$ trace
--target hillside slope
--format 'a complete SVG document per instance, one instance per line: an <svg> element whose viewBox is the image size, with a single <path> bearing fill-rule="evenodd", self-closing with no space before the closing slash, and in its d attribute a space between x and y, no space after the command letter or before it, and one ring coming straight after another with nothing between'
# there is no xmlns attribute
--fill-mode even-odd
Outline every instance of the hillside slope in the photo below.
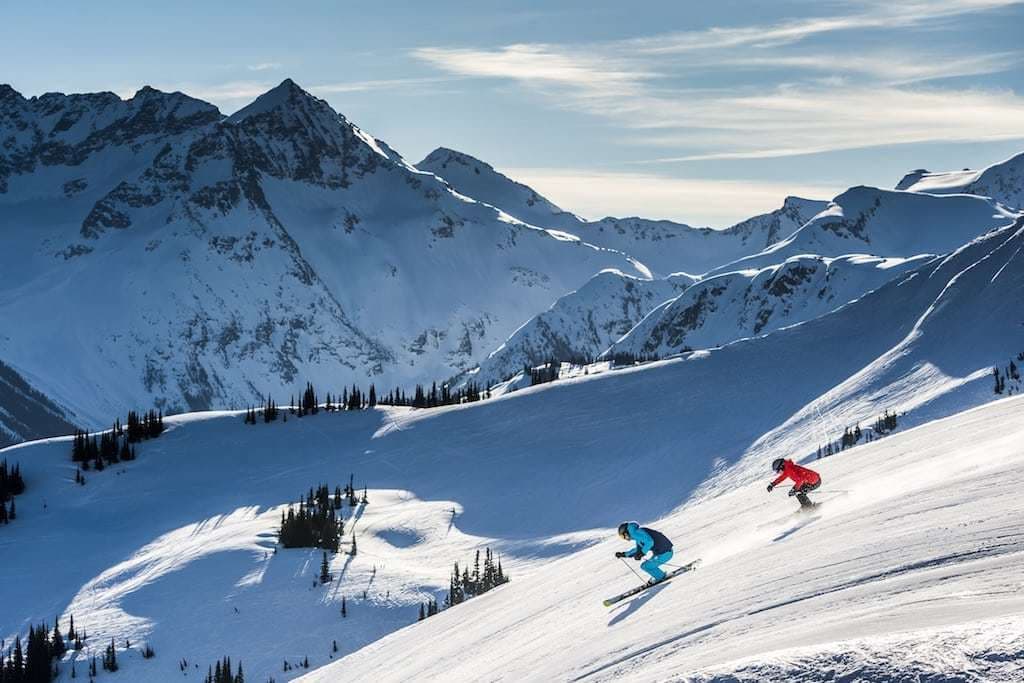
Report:
<svg viewBox="0 0 1024 683"><path fill-rule="evenodd" d="M827 202L787 196L779 209L747 219L725 229L700 228L665 220L653 220L637 217L620 218L608 217L594 221L586 221L560 208L533 189L502 174L486 163L467 154L446 148L438 148L416 165L418 169L436 174L459 193L491 205L518 219L535 226L562 230L578 236L589 243L630 254L650 268L655 275L665 276L677 272L702 273L722 264L760 251L786 237L828 206Z"/></svg>
<svg viewBox="0 0 1024 683"><path fill-rule="evenodd" d="M61 433L72 433L76 427L70 422L67 413L49 398L38 391L18 373L14 369L0 361L0 448L16 443Z"/></svg>
<svg viewBox="0 0 1024 683"><path fill-rule="evenodd" d="M417 169L435 174L443 179L459 193L498 208L524 222L540 227L559 229L573 232L583 222L577 216L559 207L538 193L532 188L516 181L495 170L491 165L467 154L440 146L415 165Z"/></svg>
<svg viewBox="0 0 1024 683"><path fill-rule="evenodd" d="M865 256L831 258L816 256L795 256L776 266L721 274L704 279L655 309L612 346L609 353L664 357L689 349L718 346L743 338L768 333L782 327L814 319L855 299L927 261L929 257L887 259Z"/></svg>
<svg viewBox="0 0 1024 683"><path fill-rule="evenodd" d="M695 282L694 278L682 273L662 279L642 280L610 269L597 274L581 288L560 298L546 311L532 318L515 332L473 370L460 378L485 387L492 386L529 366L534 367L553 359L562 362L584 362L594 359L630 330L654 308L664 302L677 296Z"/></svg>
<svg viewBox="0 0 1024 683"><path fill-rule="evenodd" d="M856 254L866 254L882 257L908 257L926 254L943 254L990 230L1011 223L1017 214L981 197L954 195L942 196L885 190L861 186L852 188L836 197L828 208L788 237L758 253L715 268L710 274L763 267L780 263L792 257L808 254L831 257Z"/></svg>
<svg viewBox="0 0 1024 683"><path fill-rule="evenodd" d="M760 482L737 487L712 500L686 507L655 524L676 541L676 563L703 557L703 564L695 571L608 610L599 601L638 581L612 554L625 545L612 539L548 566L497 591L401 631L300 680L332 681L343 675L387 680L590 681L635 680L741 681L889 680L1017 680L1024 672L1024 598L1016 588L1024 579L1024 534L1017 523L1024 511L1018 489L1024 482L1024 453L1013 444L1024 436L1024 399L1014 398L921 427L822 461L824 507L811 517L794 516L792 501L766 495Z"/></svg>
<svg viewBox="0 0 1024 683"><path fill-rule="evenodd" d="M850 534L850 549L807 557L811 595L859 595L848 583L878 575L921 577L914 568L931 562L941 569L957 569L960 558L996 563L996 579L966 584L952 594L977 595L989 618L1013 612L999 581L1019 563L1016 540L991 541L1016 501L1018 449L1001 456L1016 439L1018 419L999 412L992 442L979 430L967 438L1001 474L995 481L947 461L956 433L903 444L893 437L861 452L882 454L846 471L855 450L821 463L828 489L858 490L856 513L815 529L750 530L776 514L789 516L792 502L764 494L765 463L778 456L806 457L848 425L870 422L885 410L899 412L901 427L917 425L993 400L991 369L1024 352L1019 303L1024 293L1024 222L984 236L816 320L686 357L534 387L497 399L440 409L330 413L247 427L237 413L174 417L169 433L140 446L138 460L87 474L86 486L76 486L66 438L3 449L1 457L20 464L29 489L18 497L18 519L2 531L0 638L8 641L34 621L70 616L98 639L152 643L159 654L152 662L122 651L123 666L149 681L180 680L179 658L204 665L226 654L246 662L247 676L287 678L281 663L309 657L313 667L331 662L331 640L338 640L341 657L412 621L422 601L443 596L451 563L486 545L500 553L513 583L379 644L381 648L433 653L398 663L391 650L368 649L352 660L352 667L401 666L375 675L387 681L445 670L455 679L526 676L565 644L548 624L606 624L599 599L634 580L609 556L610 544L576 555L624 518L656 520L679 541L681 558L699 553L709 564L692 578L713 581L717 562L737 552L749 567L767 567L769 584L745 569L736 596L700 585L697 613L684 601L633 625L629 615L675 587L669 586L611 618L631 624L620 640L599 638L541 673L546 679L626 673L615 660L659 642L665 630L705 638L734 627L753 636L723 639L721 648L654 648L674 655L650 671L693 670L776 649L765 635L761 606L786 619L791 601L818 606L791 579L793 542L808 537L811 548ZM320 552L271 548L282 506L314 485L344 483L351 472L370 488L370 506L344 513L356 522L359 555L333 558L337 582L314 588ZM879 620L879 609L916 629L968 623L932 619L878 581L861 581L870 588L862 623ZM830 621L804 627L795 621L787 643L812 647L810 658L822 661L820 644L878 631L830 630ZM507 632L516 647L450 662L449 647L475 653L488 629ZM862 536L885 521L903 555L878 553L879 539ZM948 507L949 494L988 490L983 503ZM447 628L465 617L475 626L467 642ZM944 514L977 522L951 534ZM570 583L563 621L551 600ZM869 474L882 462L895 479ZM343 596L354 614L339 617ZM915 582L907 596L924 600ZM426 650L407 633L423 634Z"/></svg>
<svg viewBox="0 0 1024 683"><path fill-rule="evenodd" d="M1024 152L980 170L968 170L932 173L923 169L915 170L905 176L896 186L896 190L936 194L972 194L991 198L1009 207L1024 209Z"/></svg>

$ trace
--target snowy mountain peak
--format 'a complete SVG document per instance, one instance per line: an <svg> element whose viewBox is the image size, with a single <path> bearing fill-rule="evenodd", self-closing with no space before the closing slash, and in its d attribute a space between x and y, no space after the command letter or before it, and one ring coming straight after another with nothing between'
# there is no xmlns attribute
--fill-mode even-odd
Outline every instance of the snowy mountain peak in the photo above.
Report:
<svg viewBox="0 0 1024 683"><path fill-rule="evenodd" d="M931 172L925 169L917 169L904 176L896 186L896 190L935 194L972 194L991 198L1004 205L1018 209L1024 208L1024 153L1020 153L1006 160L979 170L964 169L959 171Z"/></svg>
<svg viewBox="0 0 1024 683"><path fill-rule="evenodd" d="M475 165L493 171L493 167L485 162L468 154L447 147L441 146L429 153L417 166L423 165L446 164L450 162L459 163L465 165Z"/></svg>
<svg viewBox="0 0 1024 683"><path fill-rule="evenodd" d="M227 119L229 123L238 123L252 117L276 111L298 110L322 112L326 110L335 116L339 116L326 102L312 95L300 87L292 79L288 78L274 88L261 95L250 104L236 112Z"/></svg>
<svg viewBox="0 0 1024 683"><path fill-rule="evenodd" d="M527 223L541 227L573 231L582 223L574 214L565 211L527 185L515 181L496 170L489 164L463 152L440 146L417 164L416 168L436 175L442 178L457 192L492 205Z"/></svg>

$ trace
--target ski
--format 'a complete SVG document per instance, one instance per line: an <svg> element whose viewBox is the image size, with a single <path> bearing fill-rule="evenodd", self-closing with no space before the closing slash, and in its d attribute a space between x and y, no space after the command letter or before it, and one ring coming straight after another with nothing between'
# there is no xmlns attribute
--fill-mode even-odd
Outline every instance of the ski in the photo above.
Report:
<svg viewBox="0 0 1024 683"><path fill-rule="evenodd" d="M666 574L665 578L653 584L645 584L631 589L611 598L605 599L603 602L604 606L610 606L632 596L639 594L648 589L665 583L679 575L695 569L701 563L699 558Z"/></svg>

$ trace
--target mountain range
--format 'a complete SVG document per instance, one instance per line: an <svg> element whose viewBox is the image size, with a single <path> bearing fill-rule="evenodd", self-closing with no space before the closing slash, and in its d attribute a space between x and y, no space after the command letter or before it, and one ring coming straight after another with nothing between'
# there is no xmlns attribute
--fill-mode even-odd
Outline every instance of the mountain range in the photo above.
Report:
<svg viewBox="0 0 1024 683"><path fill-rule="evenodd" d="M592 359L607 351L656 356L728 342L813 318L853 300L922 262L1013 220L1020 203L1021 156L981 171L935 174L915 170L893 191L855 187L830 202L787 197L779 209L723 229L697 228L667 221L613 217L587 222L468 154L440 147L415 165L288 79L231 116L187 95L144 88L126 101L110 93L26 97L0 85L0 264L8 276L0 287L0 317L13 322L0 333L0 359L16 382L0 388L0 439L11 443L75 425L95 428L130 409L155 407L168 413L249 405L272 393L281 402L312 380L325 387L375 384L381 390L449 380L489 385L546 360Z"/></svg>

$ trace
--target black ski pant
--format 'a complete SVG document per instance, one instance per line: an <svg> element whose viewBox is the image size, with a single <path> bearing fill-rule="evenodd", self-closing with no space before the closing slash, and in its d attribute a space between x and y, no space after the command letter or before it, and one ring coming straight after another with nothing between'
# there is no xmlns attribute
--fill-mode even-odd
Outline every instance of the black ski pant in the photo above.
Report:
<svg viewBox="0 0 1024 683"><path fill-rule="evenodd" d="M806 494L819 488L821 484L820 478L817 483L812 484L804 483L799 489L796 497L802 508L809 508L814 506Z"/></svg>

